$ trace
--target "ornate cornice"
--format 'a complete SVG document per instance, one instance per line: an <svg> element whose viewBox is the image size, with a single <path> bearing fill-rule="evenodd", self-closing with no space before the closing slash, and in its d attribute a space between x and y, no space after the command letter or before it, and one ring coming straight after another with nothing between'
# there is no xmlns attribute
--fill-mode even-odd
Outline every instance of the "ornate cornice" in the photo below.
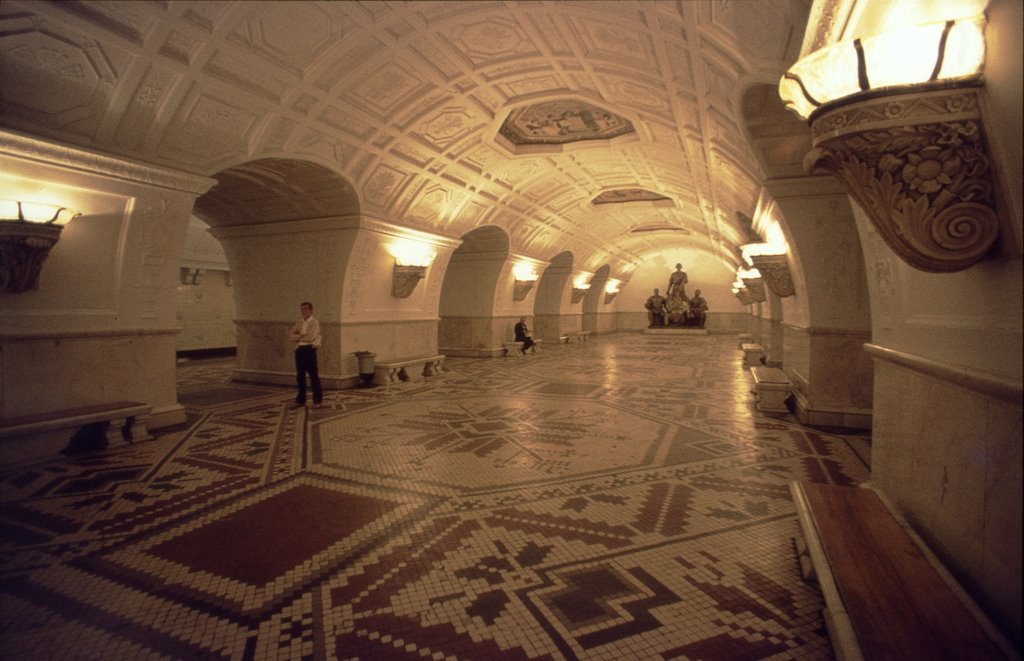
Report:
<svg viewBox="0 0 1024 661"><path fill-rule="evenodd" d="M814 148L804 161L808 171L825 170L839 180L862 208L888 246L910 266L924 271L943 272L963 270L983 259L992 247L999 233L992 170L981 119L977 86L901 94L889 94L828 109L811 118Z"/></svg>
<svg viewBox="0 0 1024 661"><path fill-rule="evenodd" d="M87 151L0 129L0 155L4 155L77 170L92 174L100 174L197 195L201 195L218 182L210 178Z"/></svg>

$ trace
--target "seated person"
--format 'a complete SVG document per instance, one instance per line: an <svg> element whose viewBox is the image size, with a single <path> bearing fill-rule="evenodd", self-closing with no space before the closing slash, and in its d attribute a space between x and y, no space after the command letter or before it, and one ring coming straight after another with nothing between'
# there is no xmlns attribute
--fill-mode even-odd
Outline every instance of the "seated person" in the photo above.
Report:
<svg viewBox="0 0 1024 661"><path fill-rule="evenodd" d="M535 351L534 347L535 343L529 333L529 330L525 321L525 317L520 317L519 322L514 325L515 340L523 342L523 345L520 351L524 355L529 350Z"/></svg>
<svg viewBox="0 0 1024 661"><path fill-rule="evenodd" d="M705 298L701 294L701 290L697 288L693 297L690 301L690 319L697 325L703 327L706 321L708 308L708 304Z"/></svg>
<svg viewBox="0 0 1024 661"><path fill-rule="evenodd" d="M649 322L649 327L662 326L665 324L665 312L666 298L660 295L659 289L653 289L653 295L648 298L644 305L648 312Z"/></svg>

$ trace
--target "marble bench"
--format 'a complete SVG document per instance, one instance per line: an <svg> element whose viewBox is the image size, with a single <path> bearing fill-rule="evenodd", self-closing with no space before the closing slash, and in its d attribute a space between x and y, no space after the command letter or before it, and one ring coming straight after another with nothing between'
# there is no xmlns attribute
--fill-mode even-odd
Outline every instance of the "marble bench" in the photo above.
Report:
<svg viewBox="0 0 1024 661"><path fill-rule="evenodd" d="M744 355L744 367L750 367L759 366L764 364L764 357L765 353L762 345L755 343L745 343L741 345Z"/></svg>
<svg viewBox="0 0 1024 661"><path fill-rule="evenodd" d="M373 384L378 385L386 385L409 380L417 380L424 376L431 376L441 373L445 355L432 356L383 361L376 361L375 366Z"/></svg>
<svg viewBox="0 0 1024 661"><path fill-rule="evenodd" d="M578 331L574 333L577 339L577 342L585 342L589 340L589 336L591 335L592 331Z"/></svg>
<svg viewBox="0 0 1024 661"><path fill-rule="evenodd" d="M770 412L779 412L784 413L789 411L784 401L791 395L791 383L783 370L776 368L761 366L752 366L751 371L755 385L756 405L759 411Z"/></svg>
<svg viewBox="0 0 1024 661"><path fill-rule="evenodd" d="M800 482L789 483L803 538L796 541L801 572L805 579L818 584L825 601L824 618L837 659L998 659L1019 658L1012 645L994 626L911 529L874 490L862 487Z"/></svg>
<svg viewBox="0 0 1024 661"><path fill-rule="evenodd" d="M742 348L742 345L746 343L753 343L755 338L750 334L742 333L744 334L739 334L738 338L739 342L739 348Z"/></svg>
<svg viewBox="0 0 1024 661"><path fill-rule="evenodd" d="M7 418L0 423L0 440L10 440L66 432L67 447L62 451L66 453L103 449L114 443L148 440L152 438L146 427L146 421L151 411L151 405L133 401L118 401L104 404L78 407L35 414Z"/></svg>
<svg viewBox="0 0 1024 661"><path fill-rule="evenodd" d="M516 353L522 348L523 342L521 341L512 341L504 343L505 356ZM543 341L540 339L536 339L533 346L530 351L532 353L536 353Z"/></svg>

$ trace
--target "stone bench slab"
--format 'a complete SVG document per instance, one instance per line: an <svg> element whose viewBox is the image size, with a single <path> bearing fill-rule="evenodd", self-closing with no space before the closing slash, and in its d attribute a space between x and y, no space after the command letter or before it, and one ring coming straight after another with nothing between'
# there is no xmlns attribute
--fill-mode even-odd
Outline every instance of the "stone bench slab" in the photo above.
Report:
<svg viewBox="0 0 1024 661"><path fill-rule="evenodd" d="M759 410L766 412L789 412L785 402L791 393L791 383L782 369L759 366L752 366L751 371L755 384L756 405Z"/></svg>
<svg viewBox="0 0 1024 661"><path fill-rule="evenodd" d="M17 453L28 456L38 451L43 455L59 449L60 445L67 444L64 452L72 452L102 449L116 443L142 441L151 439L146 423L152 409L151 405L133 401L118 401L105 404L84 406L8 418L0 424L0 439L23 446ZM29 446L40 444L47 445L47 451L32 450ZM54 447L49 443L61 443ZM67 435L60 436L61 431Z"/></svg>
<svg viewBox="0 0 1024 661"><path fill-rule="evenodd" d="M749 367L760 366L764 364L764 357L765 353L762 345L755 343L745 343L741 345L744 355L744 366Z"/></svg>
<svg viewBox="0 0 1024 661"><path fill-rule="evenodd" d="M995 659L1018 658L1009 642L1003 637L926 546L872 489L791 481L790 488L807 551L826 605L825 620L838 659Z"/></svg>
<svg viewBox="0 0 1024 661"><path fill-rule="evenodd" d="M442 372L445 355L437 355L427 357L409 358L376 362L373 381L374 385L386 385L411 380L417 380L425 376L432 376Z"/></svg>

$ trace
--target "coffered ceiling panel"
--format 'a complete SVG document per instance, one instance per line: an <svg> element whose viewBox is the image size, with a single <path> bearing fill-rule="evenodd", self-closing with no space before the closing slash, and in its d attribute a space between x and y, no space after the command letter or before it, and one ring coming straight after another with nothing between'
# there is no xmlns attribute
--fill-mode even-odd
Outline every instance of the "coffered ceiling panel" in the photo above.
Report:
<svg viewBox="0 0 1024 661"><path fill-rule="evenodd" d="M509 234L512 252L545 260L570 251L578 268L623 273L666 244L706 251L733 265L748 231L735 218L753 213L763 177L745 133L744 91L762 85L755 101L772 117L780 106L769 88L796 58L809 4L808 0L708 1L393 2L105 1L52 2L5 0L0 5L0 120L3 126L118 155L209 176L224 173L232 188L215 202L224 206L244 197L240 172L266 169L266 163L307 162L315 184L301 190L325 199L310 201L309 209L337 208L337 196L354 196L362 213L458 238L481 226L495 225ZM794 151L759 127L757 150L791 162ZM642 199L596 207L593 199L640 190ZM345 189L337 194L321 189L323 181ZM287 216L304 211L292 204Z"/></svg>

